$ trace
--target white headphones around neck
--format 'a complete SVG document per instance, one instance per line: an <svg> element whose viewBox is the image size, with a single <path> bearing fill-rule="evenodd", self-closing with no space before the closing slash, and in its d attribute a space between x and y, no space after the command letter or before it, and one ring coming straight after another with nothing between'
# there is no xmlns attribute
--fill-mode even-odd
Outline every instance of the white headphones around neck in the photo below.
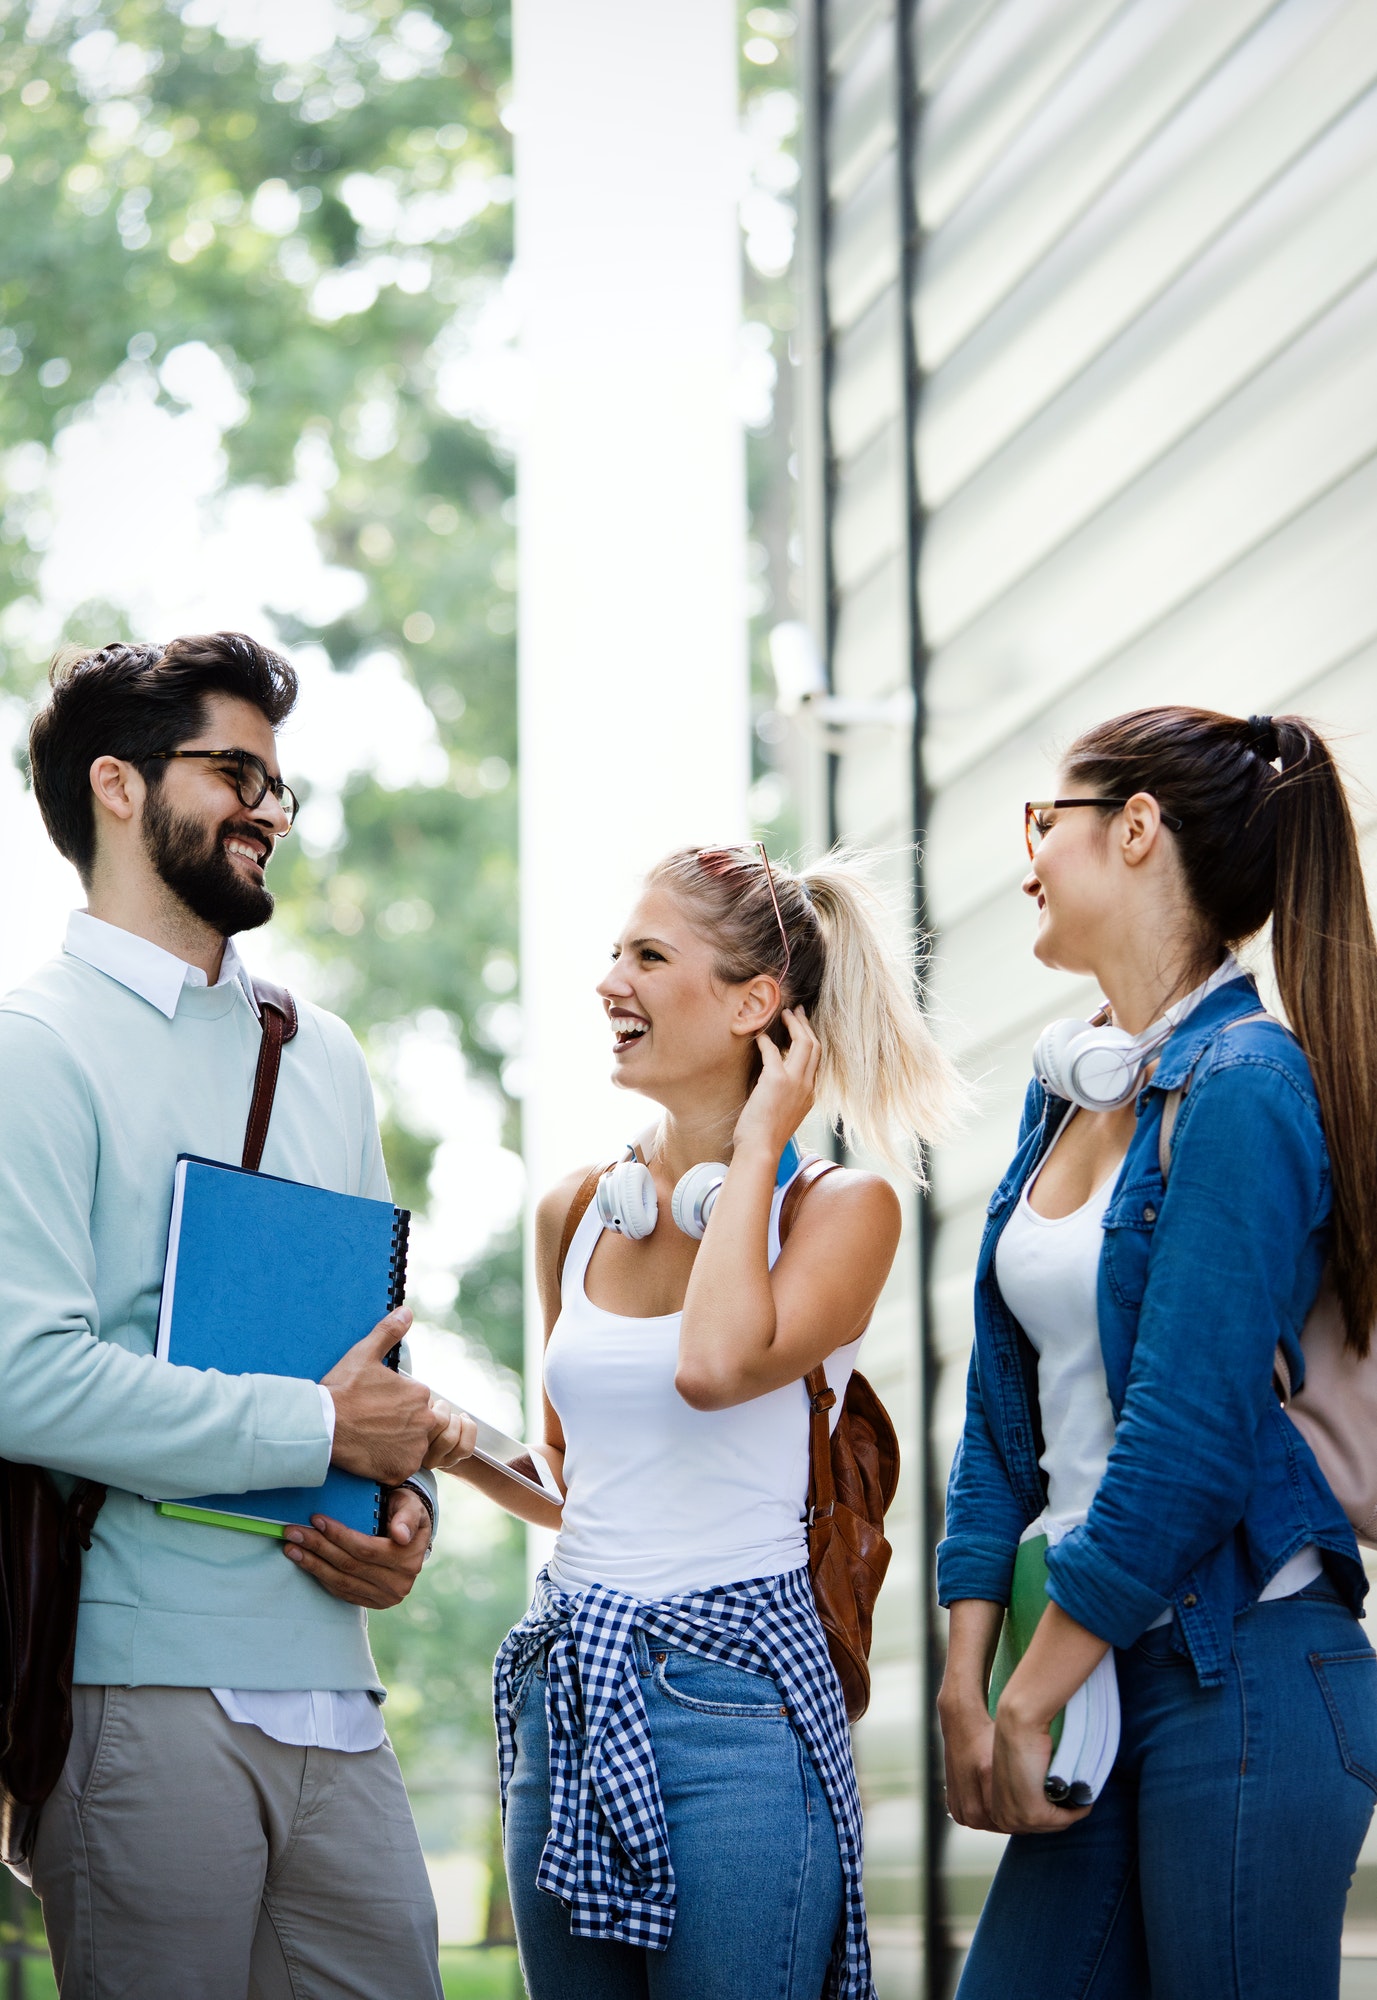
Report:
<svg viewBox="0 0 1377 2000"><path fill-rule="evenodd" d="M1050 1024L1038 1039L1033 1056L1034 1073L1048 1091L1079 1108L1092 1111L1116 1109L1134 1097L1143 1068L1166 1036L1150 1030L1150 1038L1135 1037L1098 1016L1091 1021L1062 1018Z"/></svg>
<svg viewBox="0 0 1377 2000"><path fill-rule="evenodd" d="M1242 969L1231 952L1213 974L1137 1037L1110 1023L1107 1004L1089 1021L1071 1018L1054 1021L1040 1035L1033 1054L1034 1073L1047 1091L1088 1112L1116 1109L1130 1101L1138 1090L1143 1072L1178 1025L1215 989L1242 976Z"/></svg>
<svg viewBox="0 0 1377 2000"><path fill-rule="evenodd" d="M651 1236L658 1221L658 1200L651 1171L641 1160L634 1144L627 1144L627 1157L610 1167L598 1182L596 1199L598 1216L604 1225L635 1241ZM671 1211L676 1228L691 1238L701 1241L728 1169L722 1162L702 1162L689 1169L679 1180L672 1194ZM776 1177L776 1186L784 1186L793 1175L802 1156L792 1139L783 1151Z"/></svg>

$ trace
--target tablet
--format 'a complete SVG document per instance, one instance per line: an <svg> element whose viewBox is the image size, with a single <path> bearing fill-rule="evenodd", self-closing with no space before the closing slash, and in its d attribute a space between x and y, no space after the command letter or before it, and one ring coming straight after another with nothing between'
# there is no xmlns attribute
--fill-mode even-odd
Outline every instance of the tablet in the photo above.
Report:
<svg viewBox="0 0 1377 2000"><path fill-rule="evenodd" d="M542 1455L468 1411L475 1424L478 1435L473 1457L560 1508L564 1499L550 1466Z"/></svg>

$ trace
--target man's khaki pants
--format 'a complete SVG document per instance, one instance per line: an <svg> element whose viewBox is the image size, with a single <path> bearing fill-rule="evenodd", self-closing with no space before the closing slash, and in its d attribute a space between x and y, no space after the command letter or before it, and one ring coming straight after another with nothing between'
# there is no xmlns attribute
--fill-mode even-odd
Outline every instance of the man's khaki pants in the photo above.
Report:
<svg viewBox="0 0 1377 2000"><path fill-rule="evenodd" d="M390 1746L355 1754L282 1745L253 1727L230 1721L206 1689L78 1686L75 1691L74 1738L63 1776L41 1815L32 1871L64 2000L441 2000L434 1901L401 1776Z"/></svg>

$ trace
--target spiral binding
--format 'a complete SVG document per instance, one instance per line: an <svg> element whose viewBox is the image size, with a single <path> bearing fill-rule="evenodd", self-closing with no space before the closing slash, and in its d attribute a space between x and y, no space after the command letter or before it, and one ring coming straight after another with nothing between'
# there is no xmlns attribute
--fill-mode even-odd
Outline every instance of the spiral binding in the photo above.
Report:
<svg viewBox="0 0 1377 2000"><path fill-rule="evenodd" d="M397 1208L393 1227L389 1277L390 1286L388 1311L392 1311L402 1304L406 1293L407 1267L411 1210Z"/></svg>

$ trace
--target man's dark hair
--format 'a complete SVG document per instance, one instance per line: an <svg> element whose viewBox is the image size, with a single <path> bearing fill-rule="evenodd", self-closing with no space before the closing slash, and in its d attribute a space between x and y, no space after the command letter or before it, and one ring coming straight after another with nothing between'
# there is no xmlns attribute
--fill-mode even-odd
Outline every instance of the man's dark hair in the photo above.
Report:
<svg viewBox="0 0 1377 2000"><path fill-rule="evenodd" d="M112 643L94 651L67 650L55 656L50 669L51 699L34 719L29 736L29 758L34 792L48 832L58 850L89 880L95 849L94 803L89 778L91 764L102 755L114 755L136 765L151 788L159 785L167 767L155 754L179 747L203 729L206 698L216 692L253 704L275 730L292 710L299 690L294 670L286 659L243 633L222 633L179 637L165 646Z"/></svg>

